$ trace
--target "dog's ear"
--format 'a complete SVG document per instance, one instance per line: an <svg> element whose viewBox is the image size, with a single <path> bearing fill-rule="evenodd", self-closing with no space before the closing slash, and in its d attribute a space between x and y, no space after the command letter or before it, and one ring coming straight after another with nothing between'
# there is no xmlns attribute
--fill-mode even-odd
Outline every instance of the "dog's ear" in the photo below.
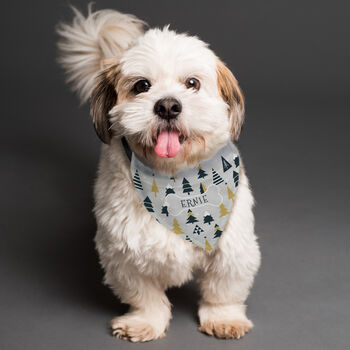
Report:
<svg viewBox="0 0 350 350"><path fill-rule="evenodd" d="M116 87L118 76L118 65L112 65L104 70L96 79L96 84L92 92L91 96L91 100L90 113L92 117L95 130L98 136L102 142L109 144L112 136L110 128L109 115L108 117L109 112L117 102L117 96Z"/></svg>
<svg viewBox="0 0 350 350"><path fill-rule="evenodd" d="M221 96L226 103L229 107L230 122L230 126L231 135L233 140L238 140L243 123L244 119L244 112L245 108L244 103L244 97L236 79L232 73L223 62L219 59L217 59L217 82L219 91Z"/></svg>

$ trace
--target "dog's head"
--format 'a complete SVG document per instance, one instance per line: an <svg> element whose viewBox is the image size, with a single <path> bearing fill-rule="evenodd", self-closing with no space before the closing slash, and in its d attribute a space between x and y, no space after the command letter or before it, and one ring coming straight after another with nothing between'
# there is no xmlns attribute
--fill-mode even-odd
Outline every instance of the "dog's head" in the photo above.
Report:
<svg viewBox="0 0 350 350"><path fill-rule="evenodd" d="M128 48L118 51L118 55L103 60L103 69L96 79L91 95L91 113L96 131L102 141L107 144L111 143L113 138L125 136L132 150L153 168L167 172L193 166L201 160L208 158L223 146L230 139L238 139L243 121L244 102L242 93L234 76L221 60L209 49L207 44L195 37L177 33L166 28L162 29L151 29L139 35L128 44Z"/></svg>

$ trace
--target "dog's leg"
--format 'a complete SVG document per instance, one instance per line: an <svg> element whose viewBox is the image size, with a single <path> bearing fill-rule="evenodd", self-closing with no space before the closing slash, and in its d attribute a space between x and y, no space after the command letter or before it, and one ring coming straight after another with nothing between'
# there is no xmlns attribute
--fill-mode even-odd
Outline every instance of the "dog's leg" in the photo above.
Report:
<svg viewBox="0 0 350 350"><path fill-rule="evenodd" d="M246 316L244 303L249 293L256 272L260 264L260 253L254 230L254 217L252 212L253 200L246 177L242 174L237 201L226 229L216 249L208 259L207 265L204 269L200 278L202 297L199 309L200 331L221 338L234 338L239 339L253 327L252 323Z"/></svg>
<svg viewBox="0 0 350 350"><path fill-rule="evenodd" d="M215 276L211 274L204 277L201 282L202 298L199 309L199 314L200 325L199 330L210 335L214 335L219 338L234 338L239 339L253 327L252 323L246 316L244 302L248 294L251 283L251 279L238 279L233 276L226 275Z"/></svg>
<svg viewBox="0 0 350 350"><path fill-rule="evenodd" d="M171 317L170 304L165 294L164 289L149 279L133 275L129 277L133 279L130 286L125 279L121 288L119 284L117 293L120 297L122 301L129 304L130 308L129 312L124 315L114 318L111 322L112 333L118 338L132 341L133 342L143 342L153 340L159 338L163 338Z"/></svg>

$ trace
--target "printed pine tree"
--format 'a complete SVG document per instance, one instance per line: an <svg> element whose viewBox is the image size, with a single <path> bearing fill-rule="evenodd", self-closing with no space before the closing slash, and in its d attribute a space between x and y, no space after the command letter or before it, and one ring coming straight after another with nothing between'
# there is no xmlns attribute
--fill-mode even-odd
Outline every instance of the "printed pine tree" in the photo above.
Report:
<svg viewBox="0 0 350 350"><path fill-rule="evenodd" d="M197 225L196 225L194 229L193 234L195 234L199 235L203 232L205 231L200 227Z"/></svg>
<svg viewBox="0 0 350 350"><path fill-rule="evenodd" d="M157 197L157 193L159 192L154 176L153 178L152 189L151 191L154 192L155 197Z"/></svg>
<svg viewBox="0 0 350 350"><path fill-rule="evenodd" d="M236 188L238 185L239 178L239 174L235 171L233 171L233 177L235 185Z"/></svg>
<svg viewBox="0 0 350 350"><path fill-rule="evenodd" d="M176 218L174 218L173 223L173 227L172 231L177 234L184 234L184 232L182 231Z"/></svg>
<svg viewBox="0 0 350 350"><path fill-rule="evenodd" d="M232 166L225 158L221 156L223 168L223 172L225 172L231 168Z"/></svg>
<svg viewBox="0 0 350 350"><path fill-rule="evenodd" d="M189 196L190 192L193 192L193 190L190 184L186 178L183 178L182 184L183 186L183 193L187 193Z"/></svg>
<svg viewBox="0 0 350 350"><path fill-rule="evenodd" d="M166 191L165 196L169 195L170 194L175 194L175 192L173 188L169 183L166 187Z"/></svg>
<svg viewBox="0 0 350 350"><path fill-rule="evenodd" d="M209 212L205 212L204 214L204 218L203 222L208 224L210 225L213 220L214 222L214 220L210 213Z"/></svg>
<svg viewBox="0 0 350 350"><path fill-rule="evenodd" d="M164 206L162 206L161 214L165 214L167 217L169 215L168 208L168 206L166 205Z"/></svg>
<svg viewBox="0 0 350 350"><path fill-rule="evenodd" d="M219 238L221 235L223 231L219 229L221 228L216 224L215 225L215 233L214 238Z"/></svg>
<svg viewBox="0 0 350 350"><path fill-rule="evenodd" d="M138 171L136 168L135 174L133 178L133 183L136 189L143 190L141 181L139 175Z"/></svg>
<svg viewBox="0 0 350 350"><path fill-rule="evenodd" d="M202 183L200 183L200 193L202 194L206 192L206 188L204 184Z"/></svg>
<svg viewBox="0 0 350 350"><path fill-rule="evenodd" d="M198 179L204 178L209 175L202 169L200 165L198 167Z"/></svg>
<svg viewBox="0 0 350 350"><path fill-rule="evenodd" d="M193 212L189 209L187 213L187 217L188 216L186 224L188 224L198 222L197 218L193 215Z"/></svg>
<svg viewBox="0 0 350 350"><path fill-rule="evenodd" d="M216 186L217 185L221 184L223 181L223 180L217 172L213 169L212 168L213 182Z"/></svg>
<svg viewBox="0 0 350 350"><path fill-rule="evenodd" d="M212 248L208 241L206 239L205 244L205 250L210 251L212 250Z"/></svg>
<svg viewBox="0 0 350 350"><path fill-rule="evenodd" d="M234 159L234 161L236 168L239 167L240 161L239 163L239 158L237 155Z"/></svg>
<svg viewBox="0 0 350 350"><path fill-rule="evenodd" d="M190 241L188 242L192 242L192 241L188 235L186 235L185 240Z"/></svg>
<svg viewBox="0 0 350 350"><path fill-rule="evenodd" d="M229 187L227 187L228 197L229 201L231 199L233 203L234 199L234 194Z"/></svg>
<svg viewBox="0 0 350 350"><path fill-rule="evenodd" d="M221 204L220 205L220 217L222 217L228 214L229 214L229 212L226 207L225 207L223 203Z"/></svg>
<svg viewBox="0 0 350 350"><path fill-rule="evenodd" d="M144 200L144 202L143 200L144 205L149 212L154 212L152 203L149 197L147 196Z"/></svg>

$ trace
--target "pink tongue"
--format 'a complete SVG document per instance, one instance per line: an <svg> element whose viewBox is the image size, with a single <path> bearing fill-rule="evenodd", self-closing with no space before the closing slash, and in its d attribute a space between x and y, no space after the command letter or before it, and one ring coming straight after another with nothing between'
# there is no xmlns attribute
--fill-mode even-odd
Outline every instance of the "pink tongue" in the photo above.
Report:
<svg viewBox="0 0 350 350"><path fill-rule="evenodd" d="M180 149L180 145L178 132L174 131L162 131L159 135L157 141L157 145L156 143L155 150L156 154L161 157L167 157L171 158L176 156Z"/></svg>

